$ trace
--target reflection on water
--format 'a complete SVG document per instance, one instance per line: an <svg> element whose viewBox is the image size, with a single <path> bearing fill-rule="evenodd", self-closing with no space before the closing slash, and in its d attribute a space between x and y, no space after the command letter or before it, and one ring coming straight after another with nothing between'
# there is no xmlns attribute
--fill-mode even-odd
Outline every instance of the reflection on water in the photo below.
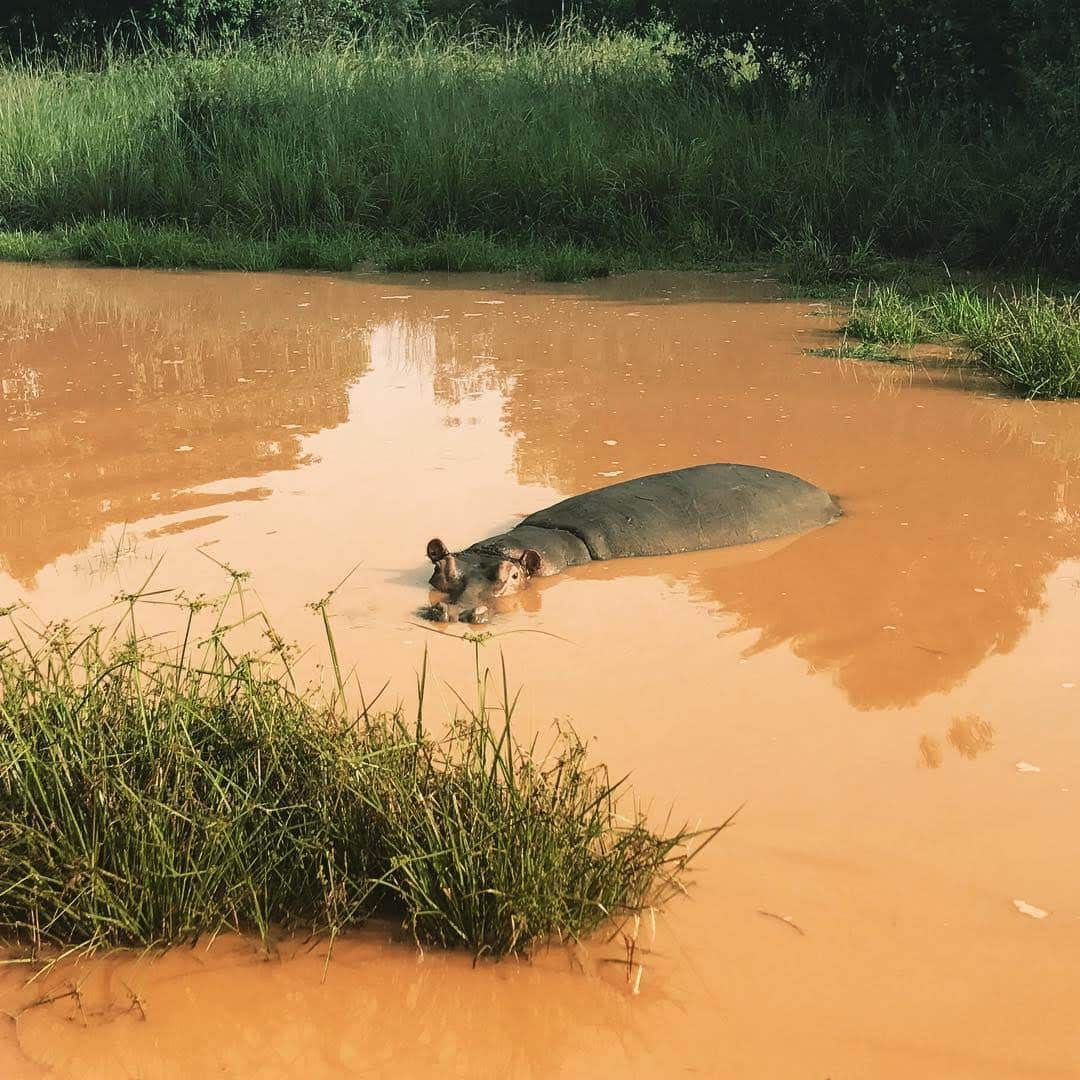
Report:
<svg viewBox="0 0 1080 1080"><path fill-rule="evenodd" d="M963 758L972 761L994 748L994 730L993 725L977 716L955 717L951 723L945 736L945 742ZM939 769L946 759L942 740L927 733L919 739L918 747L920 764L926 768Z"/></svg>
<svg viewBox="0 0 1080 1080"><path fill-rule="evenodd" d="M940 740L932 736L924 735L919 740L919 747L920 762L924 767L932 769L940 768L944 760L944 756Z"/></svg>
<svg viewBox="0 0 1080 1080"><path fill-rule="evenodd" d="M964 758L971 760L992 749L994 732L993 727L990 723L975 716L957 717L951 725L947 734L948 743Z"/></svg>
<svg viewBox="0 0 1080 1080"><path fill-rule="evenodd" d="M406 947L387 945L387 934L371 930L338 941L328 965L325 946L285 940L267 955L254 943L228 938L154 959L121 953L103 957L90 969L65 965L25 988L13 1009L25 1045L49 1048L22 1063L27 1077L44 1075L43 1064L68 1078L113 1080L117 1063L139 1064L126 1075L157 1076L188 1076L299 1077L382 1076L445 1075L507 1077L538 1080L562 1074L564 1062L580 1060L585 1078L587 1061L611 1075L624 1067L638 1040L617 1034L630 1021L631 1000L617 989L619 980L602 976L596 958L583 957L585 967L556 953L528 966L510 961L486 980L476 978L468 958L458 955L421 957ZM535 1023L544 1038L524 1044L489 1019L506 1012L509 1003L527 1012L530 998L555 986ZM403 1071L397 1047L411 1042L415 1048L409 1070ZM587 1030L572 1022L584 1010L595 1023ZM318 1028L304 1021L312 1013L320 1016ZM148 1028L155 1030L157 1046L148 1046ZM84 1037L73 1040L64 1029L78 1029Z"/></svg>
<svg viewBox="0 0 1080 1080"><path fill-rule="evenodd" d="M306 464L301 437L347 420L347 386L365 371L367 326L324 289L316 302L297 298L292 288L284 307L274 278L249 288L239 297L216 277L7 268L0 277L0 370L6 426L0 428L0 567L26 585L59 555L80 551L101 535L104 526L236 500L237 494L194 494L197 486ZM239 497L259 497L258 487Z"/></svg>
<svg viewBox="0 0 1080 1080"><path fill-rule="evenodd" d="M873 366L836 368L799 350L821 336L820 322L763 298L760 285L691 278L679 293L662 277L600 283L586 292L502 294L365 284L322 277L142 274L10 267L0 275L0 361L7 426L0 430L0 566L28 588L42 567L92 544L109 524L190 511L196 516L158 526L155 536L174 535L222 520L210 509L270 494L250 479L312 464L305 437L350 422L350 453L377 455L384 465L365 474L366 490L340 493L367 507L387 505L405 484L438 506L439 494L475 491L501 474L508 454L517 484L565 496L623 477L715 460L762 462L800 474L839 495L848 515L838 526L782 547L751 566L708 552L687 560L619 564L616 576L661 575L684 586L695 602L734 617L734 628L757 631L757 651L787 644L814 672L828 672L857 707L900 706L954 686L986 657L1013 649L1040 604L1046 574L1078 551L1075 408L994 400L980 388L957 390L941 375L919 379ZM499 452L461 455L433 449L427 431L436 424L450 431L486 424ZM398 427L369 436L392 394L419 385L431 398ZM537 508L531 501L500 498L474 528L486 534ZM391 518L368 513L354 528L368 536L390 526ZM479 405L498 402L497 431ZM400 552L403 572L422 553ZM463 533L446 539L462 546L479 537ZM207 487L244 478L241 490ZM449 531L434 518L424 531ZM536 613L539 595L519 610Z"/></svg>

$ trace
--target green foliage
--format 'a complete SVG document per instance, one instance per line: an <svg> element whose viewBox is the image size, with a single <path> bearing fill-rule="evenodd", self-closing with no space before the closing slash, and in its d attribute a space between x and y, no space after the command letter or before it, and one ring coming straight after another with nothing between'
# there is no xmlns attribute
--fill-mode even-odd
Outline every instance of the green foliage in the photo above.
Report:
<svg viewBox="0 0 1080 1080"><path fill-rule="evenodd" d="M923 298L917 309L917 318L924 328L922 333L931 339L960 338L969 341L979 338L991 332L996 318L997 306L993 297L971 289L961 288L954 285L946 289L933 292Z"/></svg>
<svg viewBox="0 0 1080 1080"><path fill-rule="evenodd" d="M550 282L573 282L593 278L609 276L611 269L611 261L599 254L571 243L564 243L553 248L542 256L539 268L539 273L542 280Z"/></svg>
<svg viewBox="0 0 1080 1080"><path fill-rule="evenodd" d="M921 342L959 338L969 341L993 334L1000 311L1000 300L988 294L954 285L923 293L910 291L897 283L869 284L855 299L844 331L864 341L908 345Z"/></svg>
<svg viewBox="0 0 1080 1080"><path fill-rule="evenodd" d="M908 345L925 340L928 330L922 307L911 302L894 284L870 288L863 299L857 297L845 329L847 333L864 341Z"/></svg>
<svg viewBox="0 0 1080 1080"><path fill-rule="evenodd" d="M36 641L26 622L12 617L13 639L0 649L0 937L30 946L99 947L169 943L230 929L268 936L273 928L307 928L333 936L377 911L397 915L419 940L503 956L551 938L577 938L670 897L693 852L691 833L655 833L569 730L558 730L548 753L512 738L513 705L503 669L499 700L489 702L490 674L481 669L478 643L476 702L437 738L418 716L350 714L333 639L328 640L338 692L329 702L295 690L286 647L267 624L270 652L261 658L243 655L230 640L223 607L205 637L197 632L196 605L189 604L179 653L162 653L135 635L116 647L100 629L48 626ZM245 575L234 573L234 604Z"/></svg>
<svg viewBox="0 0 1080 1080"><path fill-rule="evenodd" d="M827 293L837 287L848 289L856 283L874 275L882 260L871 238L851 238L846 246L816 231L808 221L799 234L777 237L776 254L783 267L784 279L798 291L805 294Z"/></svg>
<svg viewBox="0 0 1080 1080"><path fill-rule="evenodd" d="M230 232L202 232L183 225L146 225L120 216L46 230L0 230L0 259L22 261L81 261L117 267L229 269L256 271L307 269L345 272L360 269L403 273L524 271L550 281L578 281L610 274L615 259L572 244L554 246L519 238L496 239L480 233L445 233L428 242L384 232L283 230L271 237L246 237ZM639 261L626 252L618 265L635 268Z"/></svg>
<svg viewBox="0 0 1080 1080"><path fill-rule="evenodd" d="M550 39L365 36L342 46L269 48L250 45L113 60L92 74L47 62L0 67L0 228L11 230L94 230L92 248L109 256L100 222L111 222L127 263L149 228L168 240L169 259L213 257L199 237L230 237L239 242L272 246L275 259L341 267L345 251L396 266L504 268L527 250L556 276L576 276L637 259L709 265L779 247L803 287L842 284L879 271L880 256L945 255L952 262L1024 264L1064 268L1080 264L1080 187L1067 114L1051 134L1019 122L976 144L933 117L895 118L891 124L807 94L765 110L739 87L682 79L678 50L664 36L592 35L566 31ZM559 253L570 251L602 253L577 270ZM146 245L140 263L162 262Z"/></svg>
<svg viewBox="0 0 1080 1080"><path fill-rule="evenodd" d="M343 37L373 26L402 28L414 23L443 23L458 28L513 27L546 33L559 25L571 11L580 25L596 29L633 29L661 25L684 38L683 54L710 71L732 57L750 58L756 72L775 94L788 95L794 87L811 83L835 100L843 97L920 109L963 108L970 117L1030 105L1031 84L1061 65L1075 67L1080 40L1080 9L1070 0L936 0L819 0L813 4L791 0L583 0L571 6L555 0L8 0L0 31L14 48L61 48L119 40L135 46L151 41L182 46L222 34L293 39Z"/></svg>
<svg viewBox="0 0 1080 1080"><path fill-rule="evenodd" d="M780 85L801 77L829 87L831 93L875 101L896 100L922 110L961 105L982 112L1022 102L1023 67L1034 67L1070 56L1080 40L1080 13L1071 0L940 0L930 4L920 0L820 0L814 4L787 0L673 0L663 7L681 30L696 31L736 51L750 47L769 78Z"/></svg>
<svg viewBox="0 0 1080 1080"><path fill-rule="evenodd" d="M40 50L84 57L105 45L133 50L159 46L190 47L201 42L242 37L263 37L289 41L344 39L371 26L406 25L421 12L421 0L10 0L0 20L0 43L6 41L15 52Z"/></svg>
<svg viewBox="0 0 1080 1080"><path fill-rule="evenodd" d="M500 272L516 268L513 246L501 245L495 240L478 232L462 234L449 232L440 235L429 241L413 244L401 244L379 259L380 268L391 272L416 273L428 271L443 272Z"/></svg>
<svg viewBox="0 0 1080 1080"><path fill-rule="evenodd" d="M1055 398L1080 397L1080 297L1056 298L1037 291L1002 300L995 310L993 320L987 325L979 328L969 339L975 362L1011 390L1032 398Z"/></svg>
<svg viewBox="0 0 1080 1080"><path fill-rule="evenodd" d="M509 953L526 950L531 942L588 934L612 919L662 901L675 884L668 875L687 857L674 851L687 837L661 838L649 831L639 814L618 827L617 782L588 764L585 746L570 729L561 729L552 752L542 755L515 745L509 736L514 705L503 668L500 697L492 709L505 720L501 730L490 727L487 681L477 668L477 702L439 744L424 739L415 753L410 747L404 763L391 754L381 776L380 802L387 808L379 833L388 870L385 882L405 909L407 925L419 939L445 946L468 944L478 952Z"/></svg>
<svg viewBox="0 0 1080 1080"><path fill-rule="evenodd" d="M912 344L917 342L959 340L968 348L973 363L1015 392L1028 397L1051 398L1080 396L1080 297L1054 297L1037 288L1006 297L955 287L913 296L896 285L870 286L855 302L844 332L867 343Z"/></svg>

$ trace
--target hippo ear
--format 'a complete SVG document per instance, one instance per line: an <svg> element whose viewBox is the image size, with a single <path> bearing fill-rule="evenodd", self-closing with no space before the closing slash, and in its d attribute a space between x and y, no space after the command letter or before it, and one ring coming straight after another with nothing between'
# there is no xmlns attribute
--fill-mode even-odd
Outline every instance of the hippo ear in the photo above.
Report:
<svg viewBox="0 0 1080 1080"><path fill-rule="evenodd" d="M542 562L541 557L538 552L532 549L526 549L521 556L521 563L527 574L532 576L538 573L541 568Z"/></svg>
<svg viewBox="0 0 1080 1080"><path fill-rule="evenodd" d="M449 554L449 550L441 539L433 538L427 545L426 552L428 557L434 565Z"/></svg>

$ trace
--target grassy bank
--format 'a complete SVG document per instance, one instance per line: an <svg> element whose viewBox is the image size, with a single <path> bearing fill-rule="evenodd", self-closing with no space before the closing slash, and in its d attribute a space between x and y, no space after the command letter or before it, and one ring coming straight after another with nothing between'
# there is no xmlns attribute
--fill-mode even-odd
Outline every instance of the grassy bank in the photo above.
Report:
<svg viewBox="0 0 1080 1080"><path fill-rule="evenodd" d="M0 938L27 946L87 947L169 943L230 929L268 935L272 928L304 928L333 936L377 912L396 916L420 941L496 955L525 951L543 939L579 937L666 899L678 886L692 849L713 834L655 833L605 770L589 764L581 741L562 730L547 751L518 745L512 737L513 702L502 671L497 692L478 664L474 703L437 737L424 723L422 700L415 716L346 708L347 687L330 640L337 690L330 701L294 688L287 650L270 630L271 652L258 659L233 653L223 614L196 641L200 604L189 605L179 651L166 654L135 637L113 646L103 631L50 627L35 639L18 612L9 612L13 637L0 651Z"/></svg>
<svg viewBox="0 0 1080 1080"><path fill-rule="evenodd" d="M567 242L557 243L448 230L426 240L348 229L333 233L287 229L266 237L251 237L220 229L200 230L181 225L139 223L125 218L104 219L42 230L0 230L0 259L30 262L74 261L120 267L217 269L259 271L290 270L418 272L520 272L549 282L578 281L638 269L651 263L639 253Z"/></svg>
<svg viewBox="0 0 1080 1080"><path fill-rule="evenodd" d="M395 260L461 268L522 268L586 261L557 272L570 276L626 262L650 265L717 265L813 236L845 250L868 244L889 255L945 254L952 260L1067 266L1080 262L1080 209L1070 195L1068 147L1030 123L1005 124L974 139L960 120L872 115L806 94L767 104L760 89L687 66L676 39L560 33L545 41L521 38L369 37L331 48L224 47L198 56L157 54L75 70L27 62L0 71L0 222L8 255L83 253L97 262L341 266L356 259L394 266Z"/></svg>
<svg viewBox="0 0 1080 1080"><path fill-rule="evenodd" d="M22 60L0 70L0 258L85 261L114 266L413 271L518 271L556 282L646 267L723 269L757 260L783 264L793 290L830 295L904 273L902 288L875 287L848 327L865 345L961 335L975 361L1015 391L1036 396L1071 396L1080 392L1074 305L1065 300L997 302L980 314L978 293L940 292L941 266L991 268L1015 281L1026 272L1074 274L1080 266L1080 139L1066 92L1046 97L1048 125L1017 116L971 134L970 117L852 108L806 88L779 101L748 77L696 67L677 37L560 30L547 39L519 36L371 35L333 46L222 45L199 53L148 52L135 57L95 57L85 66ZM931 304L919 267L932 266L940 296Z"/></svg>
<svg viewBox="0 0 1080 1080"><path fill-rule="evenodd" d="M1008 295L953 286L925 293L913 293L891 284L868 287L855 302L844 332L867 343L891 346L926 342L955 343L966 349L972 363L997 379L1010 390L1028 397L1052 398L1080 396L1080 297L1049 295L1037 288Z"/></svg>

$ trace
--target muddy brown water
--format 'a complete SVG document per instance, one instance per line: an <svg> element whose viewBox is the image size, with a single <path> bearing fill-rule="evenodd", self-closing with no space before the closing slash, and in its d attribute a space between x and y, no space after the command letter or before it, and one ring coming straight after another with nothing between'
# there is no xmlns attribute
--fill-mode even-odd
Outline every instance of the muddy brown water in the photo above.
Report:
<svg viewBox="0 0 1080 1080"><path fill-rule="evenodd" d="M285 940L268 958L240 939L149 958L118 954L60 968L28 987L21 966L0 971L0 1069L5 1077L353 1076L1051 1078L1080 1076L1080 660L1076 643L1080 620L1080 407L1014 401L937 363L916 369L818 359L802 350L836 343L820 307L778 300L772 284L747 278L639 275L585 286L543 287L502 279L150 273L10 266L0 268L0 602L26 601L42 619L82 616L155 573L159 586L220 594L223 571L203 554L245 569L280 630L302 644L318 643L319 622L306 606L359 565L333 602L338 643L364 684L408 699L425 645L442 686L468 687L472 657L464 643L416 624L410 613L427 598L424 544L434 535L464 546L559 498L622 478L720 459L795 471L838 495L848 513L836 527L754 549L599 564L539 584L493 628L547 632L500 637L513 680L524 684L522 723L537 729L569 716L603 758L662 809L709 824L745 808L702 859L691 894L640 931L638 994L614 942L492 966L394 944L378 926L339 943L328 967L322 945ZM170 611L147 608L144 619L167 629Z"/></svg>

